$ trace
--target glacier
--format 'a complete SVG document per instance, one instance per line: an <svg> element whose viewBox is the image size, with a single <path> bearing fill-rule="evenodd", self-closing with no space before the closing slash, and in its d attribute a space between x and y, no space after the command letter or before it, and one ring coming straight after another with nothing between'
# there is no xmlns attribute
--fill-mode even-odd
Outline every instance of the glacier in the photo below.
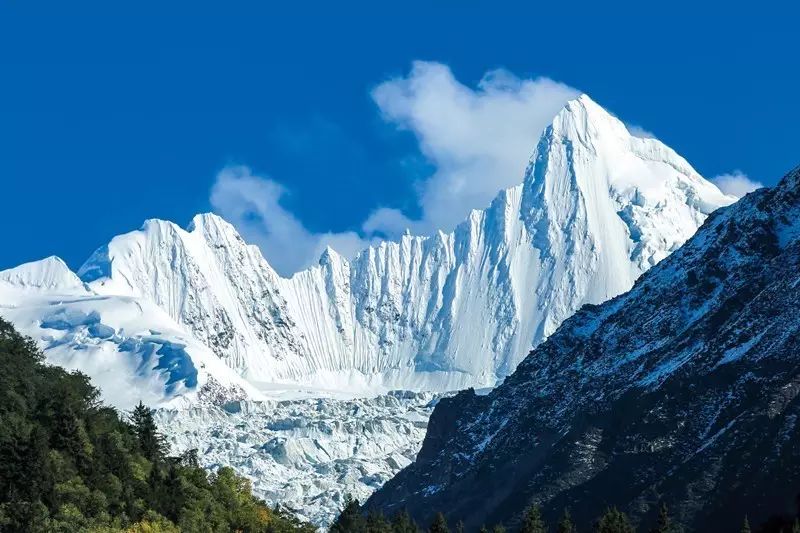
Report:
<svg viewBox="0 0 800 533"><path fill-rule="evenodd" d="M326 398L232 402L224 406L206 405L183 409L159 409L155 418L160 427L167 428L168 443L176 454L197 448L201 466L212 470L227 465L253 479L254 494L270 502L279 502L303 519L322 525L331 523L341 509L348 494L363 501L415 458L425 434L429 417L438 397L430 393L396 392L376 397L345 400Z"/></svg>
<svg viewBox="0 0 800 533"><path fill-rule="evenodd" d="M542 134L519 185L500 192L488 208L474 211L453 232L403 237L371 246L350 260L327 248L317 265L288 277L279 276L255 246L247 244L230 224L214 214L197 215L185 229L164 220L147 220L141 229L116 237L93 253L75 274L59 258L49 258L0 272L0 314L40 343L49 362L87 373L101 389L105 401L125 410L140 400L163 409L162 427L176 449L199 448L205 465L232 464L254 480L256 492L271 501L286 500L316 523L325 523L338 508L344 491L365 496L411 461L421 445L432 393L494 387L512 373L525 356L584 304L599 304L628 290L642 274L683 244L715 209L735 201L700 176L687 161L656 139L632 136L623 123L584 95L566 104ZM361 444L350 446L353 430Z"/></svg>

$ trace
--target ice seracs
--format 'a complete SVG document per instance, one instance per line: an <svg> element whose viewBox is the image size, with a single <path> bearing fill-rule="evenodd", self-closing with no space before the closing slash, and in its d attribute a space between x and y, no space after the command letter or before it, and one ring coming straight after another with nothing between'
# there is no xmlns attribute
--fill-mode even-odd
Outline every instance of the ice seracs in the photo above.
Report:
<svg viewBox="0 0 800 533"><path fill-rule="evenodd" d="M395 393L375 397L345 400L326 398L285 401L237 402L222 407L210 405L189 409L163 409L156 414L159 427L169 428L168 440L175 453L198 448L201 465L211 469L227 464L252 479L255 493L269 502L278 502L295 510L304 518L317 524L328 525L339 512L348 494L363 501L375 490L412 461L418 452L435 399L431 393Z"/></svg>

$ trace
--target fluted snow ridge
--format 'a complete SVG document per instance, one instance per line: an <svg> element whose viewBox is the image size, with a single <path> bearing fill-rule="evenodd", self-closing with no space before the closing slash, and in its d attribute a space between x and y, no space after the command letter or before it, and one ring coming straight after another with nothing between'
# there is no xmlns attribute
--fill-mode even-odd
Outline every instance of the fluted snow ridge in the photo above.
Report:
<svg viewBox="0 0 800 533"><path fill-rule="evenodd" d="M633 137L621 123L585 95L568 103L544 132L532 156L522 184L499 193L488 209L475 211L451 233L406 237L369 247L351 261L328 249L317 265L287 278L279 277L255 247L245 243L232 226L214 214L197 215L186 230L169 222L150 220L139 230L116 238L93 255L78 273L96 293L131 296L154 302L253 383L358 392L396 389L449 390L472 386L490 386L511 373L527 352L585 303L600 303L629 289L637 277L687 240L714 209L734 201L696 173L685 160L658 140Z"/></svg>

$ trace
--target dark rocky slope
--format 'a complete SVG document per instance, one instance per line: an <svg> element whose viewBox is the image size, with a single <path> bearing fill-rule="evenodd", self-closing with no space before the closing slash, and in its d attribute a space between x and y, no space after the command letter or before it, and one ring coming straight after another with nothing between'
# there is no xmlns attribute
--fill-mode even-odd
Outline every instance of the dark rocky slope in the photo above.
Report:
<svg viewBox="0 0 800 533"><path fill-rule="evenodd" d="M756 191L730 207L717 210L682 248L641 277L631 291L600 306L586 306L529 355L512 376L486 397L468 390L441 402L434 411L418 460L385 485L365 506L392 512L405 506L417 520L427 521L435 510L444 510L450 520L463 520L468 530L493 523L513 524L527 503L538 502L551 521L568 506L579 526L585 527L609 505L616 505L645 526L655 521L659 501L667 502L676 520L693 530L737 530L746 512L754 524L774 513L795 513L794 495L800 490L800 431L798 427L800 380L800 169L795 169L775 188Z"/></svg>

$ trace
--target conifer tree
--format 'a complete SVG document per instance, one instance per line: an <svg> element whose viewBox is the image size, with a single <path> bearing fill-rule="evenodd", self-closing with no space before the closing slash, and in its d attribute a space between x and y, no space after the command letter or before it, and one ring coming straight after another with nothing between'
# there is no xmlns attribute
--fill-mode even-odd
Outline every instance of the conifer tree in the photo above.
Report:
<svg viewBox="0 0 800 533"><path fill-rule="evenodd" d="M393 533L418 533L419 529L406 510L404 509L393 516L392 525Z"/></svg>
<svg viewBox="0 0 800 533"><path fill-rule="evenodd" d="M429 533L450 533L446 520L444 516L441 512L438 512L435 517L429 529Z"/></svg>
<svg viewBox="0 0 800 533"><path fill-rule="evenodd" d="M131 414L130 420L137 438L142 455L150 461L154 463L160 462L164 456L166 451L166 442L164 437L158 431L153 417L152 410L147 407L140 401Z"/></svg>
<svg viewBox="0 0 800 533"><path fill-rule="evenodd" d="M522 524L520 531L522 533L545 533L547 529L545 524L542 519L541 515L541 511L538 505L532 504L525 509Z"/></svg>
<svg viewBox="0 0 800 533"><path fill-rule="evenodd" d="M745 515L743 524L741 529L741 533L751 533L751 530L749 522L747 515Z"/></svg>
<svg viewBox="0 0 800 533"><path fill-rule="evenodd" d="M793 523L792 529L792 533L800 533L800 520L798 520L797 517Z"/></svg>
<svg viewBox="0 0 800 533"><path fill-rule="evenodd" d="M557 533L574 533L575 529L571 519L571 516L568 509L565 508L563 515L557 526Z"/></svg>
<svg viewBox="0 0 800 533"><path fill-rule="evenodd" d="M341 512L331 526L329 531L332 533L362 533L366 531L366 521L360 511L360 505L358 500L352 498L348 493L345 497L344 507Z"/></svg>
<svg viewBox="0 0 800 533"><path fill-rule="evenodd" d="M502 523L501 523L493 527L492 533L506 533L506 529L503 525Z"/></svg>
<svg viewBox="0 0 800 533"><path fill-rule="evenodd" d="M367 533L393 533L393 529L382 513L374 510L369 512L366 519L366 529Z"/></svg>
<svg viewBox="0 0 800 533"><path fill-rule="evenodd" d="M635 530L631 524L627 516L624 512L619 511L616 507L612 507L599 519L597 526L597 533L635 533Z"/></svg>

